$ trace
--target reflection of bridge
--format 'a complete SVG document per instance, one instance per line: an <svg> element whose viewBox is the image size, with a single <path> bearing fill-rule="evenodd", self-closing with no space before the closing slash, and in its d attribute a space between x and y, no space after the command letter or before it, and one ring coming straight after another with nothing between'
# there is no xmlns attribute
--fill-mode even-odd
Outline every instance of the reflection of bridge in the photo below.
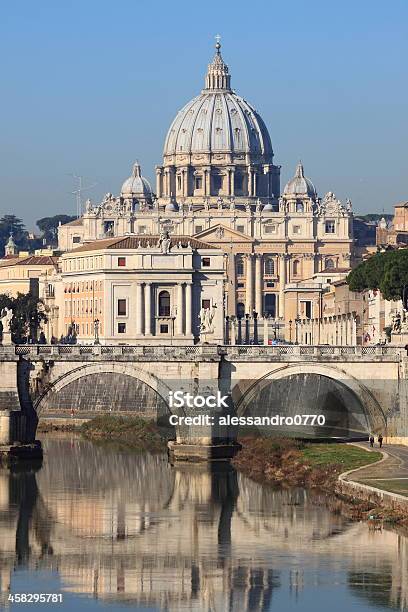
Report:
<svg viewBox="0 0 408 612"><path fill-rule="evenodd" d="M331 514L316 494L299 490L282 491L260 485L230 470L218 472L189 468L171 469L163 456L120 454L74 437L63 436L45 441L47 461L39 472L0 472L0 562L3 591L7 591L14 566L58 571L65 590L111 600L130 601L171 610L269 610L275 591L287 588L286 573L291 587L301 589L303 578L301 568L295 576L290 570L294 567L316 568L319 562L336 572L341 565L346 573L365 572L366 582L375 583L379 576L388 589L385 595L403 608L408 602L407 587L404 580L408 559L407 540L393 532L369 533L364 523L351 524L340 516Z"/></svg>
<svg viewBox="0 0 408 612"><path fill-rule="evenodd" d="M367 433L368 429L379 430L400 438L407 438L407 400L406 385L408 359L404 350L397 347L350 347L281 345L277 346L213 346L209 345L180 347L162 346L93 346L39 345L39 346L0 347L0 400L3 409L17 409L21 406L30 418L36 418L33 408L39 413L48 408L55 410L93 406L95 410L125 410L140 411L146 407L154 411L167 409L169 391L180 389L194 393L211 393L219 389L232 397L232 409L242 413L275 401L268 389L279 387L279 381L290 382L295 391L290 400L292 405L298 401L299 407L330 408L330 418L335 419L330 435L341 436L338 432ZM322 380L326 386L325 399L318 393ZM5 410L0 420L3 424L3 441L7 414ZM277 405L285 413L288 407Z"/></svg>

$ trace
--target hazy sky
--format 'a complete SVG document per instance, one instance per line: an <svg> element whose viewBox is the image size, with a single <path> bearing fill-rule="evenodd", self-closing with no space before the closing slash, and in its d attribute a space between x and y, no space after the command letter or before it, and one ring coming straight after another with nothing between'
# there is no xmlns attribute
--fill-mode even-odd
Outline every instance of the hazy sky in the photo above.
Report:
<svg viewBox="0 0 408 612"><path fill-rule="evenodd" d="M83 195L97 201L107 191L117 194L135 159L140 161L144 175L154 181L154 165L160 163L165 134L176 112L202 89L206 67L214 54L214 35L222 35L222 53L231 70L233 88L255 106L268 126L275 153L275 163L282 165L282 187L293 172L299 157L321 196L330 189L342 198L351 197L355 212L390 212L394 203L408 199L407 145L408 141L407 112L408 0L344 0L337 2L323 0L239 1L153 1L121 0L12 1L2 4L0 23L1 80L0 183L0 214L13 213L22 217L31 229L39 217L60 213L75 213L72 172L86 176L86 182L98 185Z"/></svg>

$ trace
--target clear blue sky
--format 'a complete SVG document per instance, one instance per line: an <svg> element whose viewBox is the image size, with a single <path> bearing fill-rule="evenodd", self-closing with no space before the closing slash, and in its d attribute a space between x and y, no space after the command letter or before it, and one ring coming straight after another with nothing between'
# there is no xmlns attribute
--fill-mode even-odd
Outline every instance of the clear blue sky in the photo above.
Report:
<svg viewBox="0 0 408 612"><path fill-rule="evenodd" d="M176 111L201 90L207 63L212 59L215 33L222 35L222 52L232 74L232 86L259 110L269 128L275 152L275 162L282 165L282 185L293 174L296 161L301 158L320 195L331 189L341 198L350 197L357 212L391 212L394 203L408 198L407 177L407 115L408 1L346 0L339 2L323 0L240 1L189 1L83 0L49 1L14 0L3 4L0 22L1 81L0 184L0 213L16 213L32 228L37 218L59 213L75 213L74 183L67 173L82 173L90 183L99 183L89 194L95 201L109 191L117 194L135 159L140 161L144 174L153 181L155 164L160 163L165 133Z"/></svg>

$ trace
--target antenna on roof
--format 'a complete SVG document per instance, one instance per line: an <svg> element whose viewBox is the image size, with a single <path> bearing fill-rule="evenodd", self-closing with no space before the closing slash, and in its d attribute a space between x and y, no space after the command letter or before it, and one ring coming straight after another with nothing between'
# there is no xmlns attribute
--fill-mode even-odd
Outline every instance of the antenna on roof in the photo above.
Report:
<svg viewBox="0 0 408 612"><path fill-rule="evenodd" d="M68 173L68 175L78 181L77 189L71 192L72 194L76 196L76 212L77 218L80 218L82 214L82 192L87 191L94 188L98 184L97 182L90 184L92 185L84 186L83 183L84 177L80 175L76 175L75 173Z"/></svg>

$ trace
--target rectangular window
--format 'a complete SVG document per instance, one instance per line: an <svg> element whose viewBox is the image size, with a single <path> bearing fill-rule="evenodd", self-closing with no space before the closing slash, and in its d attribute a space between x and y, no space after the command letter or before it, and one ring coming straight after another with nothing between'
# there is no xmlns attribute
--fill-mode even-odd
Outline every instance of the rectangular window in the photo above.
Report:
<svg viewBox="0 0 408 612"><path fill-rule="evenodd" d="M126 257L118 257L118 266L121 267L125 267L126 265Z"/></svg>
<svg viewBox="0 0 408 612"><path fill-rule="evenodd" d="M203 227L202 225L198 225L196 226L195 227L195 233L199 233L203 231Z"/></svg>
<svg viewBox="0 0 408 612"><path fill-rule="evenodd" d="M237 288L244 288L244 283L237 283Z"/></svg>
<svg viewBox="0 0 408 612"><path fill-rule="evenodd" d="M177 186L178 190L181 190L182 182L182 180L181 175L178 175L177 178Z"/></svg>
<svg viewBox="0 0 408 612"><path fill-rule="evenodd" d="M222 188L223 177L220 175L215 175L213 178L213 182L214 190L217 191L221 190Z"/></svg>
<svg viewBox="0 0 408 612"><path fill-rule="evenodd" d="M264 228L264 233L267 234L276 233L276 225L265 225Z"/></svg>
<svg viewBox="0 0 408 612"><path fill-rule="evenodd" d="M205 267L210 267L211 263L210 257L203 257L202 260L202 266Z"/></svg>
<svg viewBox="0 0 408 612"><path fill-rule="evenodd" d="M118 299L117 302L117 312L118 316L126 316L127 312L127 308L126 299Z"/></svg>
<svg viewBox="0 0 408 612"><path fill-rule="evenodd" d="M118 333L126 333L126 323L118 323Z"/></svg>
<svg viewBox="0 0 408 612"><path fill-rule="evenodd" d="M79 237L81 236L73 236L72 241L74 244L79 243L80 243L81 238Z"/></svg>
<svg viewBox="0 0 408 612"><path fill-rule="evenodd" d="M268 288L273 288L275 285L275 283L273 282L267 282L266 285Z"/></svg>
<svg viewBox="0 0 408 612"><path fill-rule="evenodd" d="M160 333L163 334L168 334L169 332L169 326L166 324L161 324L160 327Z"/></svg>
<svg viewBox="0 0 408 612"><path fill-rule="evenodd" d="M241 233L245 233L245 226L241 225L238 225L236 229L237 229L237 231Z"/></svg>
<svg viewBox="0 0 408 612"><path fill-rule="evenodd" d="M207 299L203 299L202 302L202 308L205 309L209 309L211 306L211 300Z"/></svg>
<svg viewBox="0 0 408 612"><path fill-rule="evenodd" d="M138 233L141 234L146 234L146 227L145 225L141 225L139 226L138 227Z"/></svg>
<svg viewBox="0 0 408 612"><path fill-rule="evenodd" d="M301 227L298 225L294 225L293 228L293 233L296 234L300 234L301 232Z"/></svg>
<svg viewBox="0 0 408 612"><path fill-rule="evenodd" d="M243 177L241 174L237 173L235 173L234 178L234 189L240 191L243 189Z"/></svg>
<svg viewBox="0 0 408 612"><path fill-rule="evenodd" d="M325 223L325 232L328 233L332 234L335 233L335 221L333 220L327 220Z"/></svg>
<svg viewBox="0 0 408 612"><path fill-rule="evenodd" d="M199 190L202 189L202 177L196 177L195 180L195 189Z"/></svg>

